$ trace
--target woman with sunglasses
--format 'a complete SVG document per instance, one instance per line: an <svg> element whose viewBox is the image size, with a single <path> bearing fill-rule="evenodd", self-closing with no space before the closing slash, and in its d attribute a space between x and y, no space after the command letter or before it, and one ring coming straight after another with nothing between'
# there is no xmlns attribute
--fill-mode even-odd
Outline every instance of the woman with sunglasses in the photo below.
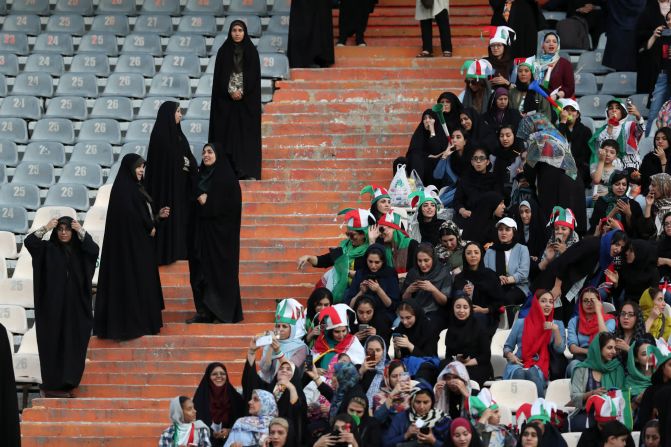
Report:
<svg viewBox="0 0 671 447"><path fill-rule="evenodd" d="M490 103L491 91L491 87L488 81L484 79L477 79L467 78L465 81L465 88L462 101L464 108L473 108L480 115L486 112Z"/></svg>

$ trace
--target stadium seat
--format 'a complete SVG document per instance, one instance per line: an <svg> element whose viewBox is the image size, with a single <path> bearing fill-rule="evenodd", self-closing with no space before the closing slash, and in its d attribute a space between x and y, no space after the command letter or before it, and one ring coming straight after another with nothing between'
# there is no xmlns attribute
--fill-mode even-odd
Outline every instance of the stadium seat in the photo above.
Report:
<svg viewBox="0 0 671 447"><path fill-rule="evenodd" d="M581 123L583 124L593 133L595 129L595 126L592 118L581 114Z"/></svg>
<svg viewBox="0 0 671 447"><path fill-rule="evenodd" d="M14 259L18 256L16 246L16 240L14 234L10 232L6 231L0 231L0 257L10 259Z"/></svg>
<svg viewBox="0 0 671 447"><path fill-rule="evenodd" d="M48 73L38 72L21 72L15 79L11 95L20 95L44 97L48 98L53 95L53 79Z"/></svg>
<svg viewBox="0 0 671 447"><path fill-rule="evenodd" d="M438 356L440 360L444 360L446 355L446 337L448 330L444 329L440 332L437 346L437 350Z"/></svg>
<svg viewBox="0 0 671 447"><path fill-rule="evenodd" d="M284 14L288 15L290 12L291 4L291 0L274 0L271 12L273 16L280 14Z"/></svg>
<svg viewBox="0 0 671 447"><path fill-rule="evenodd" d="M213 74L205 74L207 75L202 75L198 82L197 88L194 96L198 97L199 96L207 96L207 97L211 96L212 90Z"/></svg>
<svg viewBox="0 0 671 447"><path fill-rule="evenodd" d="M188 53L197 55L199 57L205 57L207 53L206 50L206 42L205 37L201 35L183 34L174 34L169 39L166 49L166 53Z"/></svg>
<svg viewBox="0 0 671 447"><path fill-rule="evenodd" d="M141 74L135 73L113 73L108 77L107 84L103 93L104 96L127 96L133 98L145 98L145 83L144 78Z"/></svg>
<svg viewBox="0 0 671 447"><path fill-rule="evenodd" d="M654 132L650 132L652 133L647 137L642 137L638 144L639 152L639 156L642 158L650 152L652 151L654 144Z"/></svg>
<svg viewBox="0 0 671 447"><path fill-rule="evenodd" d="M619 97L625 97L636 93L636 84L637 72L617 72L607 74L604 79L600 94L605 95L610 94Z"/></svg>
<svg viewBox="0 0 671 447"><path fill-rule="evenodd" d="M121 144L121 131L119 123L115 119L101 118L96 119L90 119L83 122L78 137L78 141L99 141L108 142L112 144Z"/></svg>
<svg viewBox="0 0 671 447"><path fill-rule="evenodd" d="M49 0L12 0L10 14L26 14L49 15Z"/></svg>
<svg viewBox="0 0 671 447"><path fill-rule="evenodd" d="M79 14L85 16L89 16L93 14L93 0L57 0L54 11L60 13L68 13Z"/></svg>
<svg viewBox="0 0 671 447"><path fill-rule="evenodd" d="M56 96L80 96L90 98L94 98L98 97L98 82L95 75L92 73L71 73L66 73L60 78L56 92Z"/></svg>
<svg viewBox="0 0 671 447"><path fill-rule="evenodd" d="M196 161L199 166L202 161L202 149L207 142L206 138L205 140L193 140L189 141L190 150Z"/></svg>
<svg viewBox="0 0 671 447"><path fill-rule="evenodd" d="M41 106L41 102L36 96L12 96L5 99L0 107L0 116L5 117L17 117L29 120L36 120L40 119L42 114Z"/></svg>
<svg viewBox="0 0 671 447"><path fill-rule="evenodd" d="M66 56L71 56L74 52L74 48L72 36L68 34L55 32L45 32L37 36L35 44L33 48L33 52L52 53L57 53Z"/></svg>
<svg viewBox="0 0 671 447"><path fill-rule="evenodd" d="M497 330L492 338L491 343L490 350L492 354L503 355L503 351L504 345L510 333L510 330Z"/></svg>
<svg viewBox="0 0 671 447"><path fill-rule="evenodd" d="M570 394L570 379L558 379L549 382L547 387L545 399L549 401L556 403L561 408L570 406L571 397Z"/></svg>
<svg viewBox="0 0 671 447"><path fill-rule="evenodd" d="M210 115L211 103L211 99L204 97L199 97L191 100L186 113L185 118L189 120L194 119L209 120Z"/></svg>
<svg viewBox="0 0 671 447"><path fill-rule="evenodd" d="M103 97L96 99L89 117L93 118L107 118L125 121L131 121L133 118L133 108L131 99L127 97Z"/></svg>
<svg viewBox="0 0 671 447"><path fill-rule="evenodd" d="M607 101L614 99L612 95L599 95L587 95L578 99L578 103L580 107L582 116L598 119L605 119Z"/></svg>
<svg viewBox="0 0 671 447"><path fill-rule="evenodd" d="M284 15L273 15L270 20L267 28L266 32L272 34L279 34L288 35L290 17L288 12Z"/></svg>
<svg viewBox="0 0 671 447"><path fill-rule="evenodd" d="M138 119L155 119L161 104L166 101L170 101L179 102L179 100L175 98L169 97L150 97L142 100L140 107L137 114L135 118Z"/></svg>
<svg viewBox="0 0 671 447"><path fill-rule="evenodd" d="M510 380L493 381L490 389L493 399L498 403L512 409L517 409L524 403L533 402L538 398L536 385L532 381L524 380Z"/></svg>
<svg viewBox="0 0 671 447"><path fill-rule="evenodd" d="M549 21L553 21L558 22L556 21L564 20L566 17L566 12L560 11L551 11L543 10L542 13L545 19Z"/></svg>
<svg viewBox="0 0 671 447"><path fill-rule="evenodd" d="M288 48L288 36L284 34L274 34L264 33L261 37L257 46L258 53L264 52L266 53L273 52L286 53Z"/></svg>
<svg viewBox="0 0 671 447"><path fill-rule="evenodd" d="M5 165L0 165L0 183L4 183L7 182L7 174Z"/></svg>
<svg viewBox="0 0 671 447"><path fill-rule="evenodd" d="M109 201L110 194L111 190L111 185L103 185L98 189L94 205L94 207L102 207L107 208Z"/></svg>
<svg viewBox="0 0 671 447"><path fill-rule="evenodd" d="M36 329L35 325L23 336L19 349L13 358L14 373L17 383L42 383L39 355L36 336ZM32 295L32 284L30 287Z"/></svg>
<svg viewBox="0 0 671 447"><path fill-rule="evenodd" d="M8 91L7 88L7 84L5 76L2 74L0 74L0 97L4 97L7 96Z"/></svg>
<svg viewBox="0 0 671 447"><path fill-rule="evenodd" d="M163 63L161 66L160 72L164 74L182 74L192 78L198 78L201 76L200 63L199 59L195 54L181 53L179 54L175 54L165 55L163 59Z"/></svg>
<svg viewBox="0 0 671 447"><path fill-rule="evenodd" d="M108 177L107 177L105 185L109 186L111 187L115 179L119 169L120 164L120 160L118 162L114 164L110 170Z"/></svg>
<svg viewBox="0 0 671 447"><path fill-rule="evenodd" d="M216 17L209 15L190 15L181 17L177 30L178 33L191 34L196 34L209 36L213 36L217 34Z"/></svg>
<svg viewBox="0 0 671 447"><path fill-rule="evenodd" d="M221 0L187 0L183 13L186 15L197 14L203 15L204 14L216 16L221 16L224 14L223 3Z"/></svg>
<svg viewBox="0 0 671 447"><path fill-rule="evenodd" d="M208 142L209 120L194 120L186 119L182 121L181 126L182 130L188 141L196 142L194 141ZM199 147L202 148L202 145Z"/></svg>
<svg viewBox="0 0 671 447"><path fill-rule="evenodd" d="M592 73L577 73L574 75L575 83L575 96L593 95L598 93L598 90L596 76Z"/></svg>
<svg viewBox="0 0 671 447"><path fill-rule="evenodd" d="M11 53L0 53L0 75L15 76L19 73L19 66L18 55Z"/></svg>
<svg viewBox="0 0 671 447"><path fill-rule="evenodd" d="M640 431L632 431L631 434L632 438L634 442L634 445L639 446L640 444L640 437L641 435Z"/></svg>
<svg viewBox="0 0 671 447"><path fill-rule="evenodd" d="M121 14L129 16L133 16L136 15L136 0L99 0L95 13L99 15L104 14Z"/></svg>
<svg viewBox="0 0 671 447"><path fill-rule="evenodd" d="M23 33L13 32L0 32L0 42L2 42L2 48L3 52L16 54L20 56L29 54L28 38L27 35Z"/></svg>
<svg viewBox="0 0 671 447"><path fill-rule="evenodd" d="M2 27L2 31L11 32L19 32L34 36L39 34L41 30L41 25L39 16L35 14L16 14L5 17Z"/></svg>
<svg viewBox="0 0 671 447"><path fill-rule="evenodd" d="M130 153L140 154L139 155L146 159L148 143L136 142L130 142L123 145L119 155L119 159L121 159L126 155Z"/></svg>
<svg viewBox="0 0 671 447"><path fill-rule="evenodd" d="M137 17L133 30L136 33L156 33L161 36L170 36L173 32L173 26L171 17L167 15L153 14L149 15L141 15Z"/></svg>
<svg viewBox="0 0 671 447"><path fill-rule="evenodd" d="M636 94L629 96L628 100L631 100L633 104L637 107L643 117L647 119L649 114L649 110L647 105L648 99L648 94Z"/></svg>
<svg viewBox="0 0 671 447"><path fill-rule="evenodd" d="M12 183L0 185L0 203L16 206L30 210L36 210L40 205L40 194L39 189L36 185L24 183L12 182Z"/></svg>
<svg viewBox="0 0 671 447"><path fill-rule="evenodd" d="M148 54L158 57L162 55L161 39L158 34L146 33L134 33L126 36L122 49L122 53L127 54L135 54L139 53Z"/></svg>
<svg viewBox="0 0 671 447"><path fill-rule="evenodd" d="M79 121L87 119L87 107L85 98L77 96L60 96L50 99L47 105L47 109L45 113L45 117L54 118L65 118Z"/></svg>
<svg viewBox="0 0 671 447"><path fill-rule="evenodd" d="M0 134L2 138L17 143L26 143L28 140L28 131L26 122L20 118L0 118Z"/></svg>
<svg viewBox="0 0 671 447"><path fill-rule="evenodd" d="M567 446L568 447L577 447L580 438L582 434L582 432L564 432L566 433L561 433L562 436L566 442Z"/></svg>
<svg viewBox="0 0 671 447"><path fill-rule="evenodd" d="M83 17L78 14L57 14L49 17L46 27L46 32L57 32L68 33L74 36L82 36L85 32L85 22Z"/></svg>
<svg viewBox="0 0 671 447"><path fill-rule="evenodd" d="M130 123L125 137L125 142L149 142L152 130L154 125L155 119L146 119L144 120L135 120Z"/></svg>
<svg viewBox="0 0 671 447"><path fill-rule="evenodd" d="M58 218L66 216L76 219L77 217L76 213L74 209L70 207L58 206L44 206L39 208L35 214L33 223L31 227L31 231L33 231L44 225L54 218Z"/></svg>
<svg viewBox="0 0 671 447"><path fill-rule="evenodd" d="M26 310L23 307L14 305L4 305L0 305L0 323L8 330L16 334L23 334L28 330ZM5 268L5 274L1 279L6 279L6 266L3 258L0 258L0 262Z"/></svg>
<svg viewBox="0 0 671 447"><path fill-rule="evenodd" d="M209 52L210 58L210 63L213 67L213 60L214 60L217 53L220 48L226 40L227 38L227 34L223 33L222 33L215 36L213 43ZM209 70L208 73L212 73ZM209 64L208 67L209 69Z"/></svg>
<svg viewBox="0 0 671 447"><path fill-rule="evenodd" d="M44 118L36 122L31 138L32 141L54 141L69 145L74 143L74 128L70 120L61 118Z"/></svg>
<svg viewBox="0 0 671 447"><path fill-rule="evenodd" d="M24 208L7 204L0 204L0 231L8 231L14 233L22 234L26 232L28 228L28 219L26 210ZM2 297L1 293L0 297Z"/></svg>
<svg viewBox="0 0 671 447"><path fill-rule="evenodd" d="M107 55L102 53L90 53L86 54L76 54L72 59L69 72L78 73L91 73L97 76L106 77L110 74L110 64Z"/></svg>
<svg viewBox="0 0 671 447"><path fill-rule="evenodd" d="M104 231L107 211L107 206L99 206L95 205L89 209L86 214L83 226L87 231Z"/></svg>
<svg viewBox="0 0 671 447"><path fill-rule="evenodd" d="M142 13L161 14L175 16L179 15L180 11L180 0L162 0L160 1L148 1L142 2Z"/></svg>
<svg viewBox="0 0 671 447"><path fill-rule="evenodd" d="M277 53L260 53L259 55L261 66L261 75L263 78L282 79L289 79L290 75L289 68L289 64L287 56Z"/></svg>
<svg viewBox="0 0 671 447"><path fill-rule="evenodd" d="M0 140L0 164L8 166L15 166L18 162L18 152L17 145L13 141L5 140Z"/></svg>
<svg viewBox="0 0 671 447"><path fill-rule="evenodd" d="M172 96L187 99L191 97L191 89L189 77L187 75L177 74L171 74L159 73L152 79L149 91L148 96Z"/></svg>
<svg viewBox="0 0 671 447"><path fill-rule="evenodd" d="M227 36L230 26L233 21L240 20L244 22L247 26L247 31L250 37L257 37L261 36L262 32L262 28L261 21L260 17L253 15L230 15L226 17L226 19L223 28L224 34L225 32Z"/></svg>
<svg viewBox="0 0 671 447"><path fill-rule="evenodd" d="M120 73L137 73L149 78L154 76L156 71L155 68L154 57L150 54L121 54L117 60L115 68L115 72Z"/></svg>
<svg viewBox="0 0 671 447"><path fill-rule="evenodd" d="M44 162L49 163L56 167L62 167L65 163L65 149L62 143L51 141L41 141L39 142L32 142L28 144L22 158L22 162Z"/></svg>
<svg viewBox="0 0 671 447"><path fill-rule="evenodd" d="M70 162L85 163L90 163L99 165L104 167L108 167L112 165L114 161L112 145L108 142L102 141L92 141L88 142L79 142L74 146L72 154L70 158Z"/></svg>
<svg viewBox="0 0 671 447"><path fill-rule="evenodd" d="M606 46L607 38L606 34L604 31L599 37L597 47L598 50L604 50Z"/></svg>
<svg viewBox="0 0 671 447"><path fill-rule="evenodd" d="M95 17L91 26L90 31L95 32L106 32L114 34L118 36L125 36L129 34L130 28L127 15L113 14L111 15L99 15Z"/></svg>
<svg viewBox="0 0 671 447"><path fill-rule="evenodd" d="M228 14L248 14L255 15L264 16L268 15L268 11L267 7L266 0L231 0L228 10ZM224 28L227 30L229 28Z"/></svg>
<svg viewBox="0 0 671 447"><path fill-rule="evenodd" d="M43 188L47 188L54 184L54 168L50 163L44 162L22 162L15 168L15 172L11 183L23 183L32 184Z"/></svg>
<svg viewBox="0 0 671 447"><path fill-rule="evenodd" d="M88 189L83 184L58 183L50 188L47 194L44 205L49 206L68 206L80 211L86 211L90 207L88 195Z"/></svg>
<svg viewBox="0 0 671 447"><path fill-rule="evenodd" d="M598 50L594 51L590 51L582 53L579 58L575 72L584 73L605 74L613 71L611 68L607 67L602 64L603 50Z"/></svg>
<svg viewBox="0 0 671 447"><path fill-rule="evenodd" d="M106 56L114 57L118 55L118 45L116 36L111 33L99 33L89 32L82 37L78 49L78 53L89 52L102 53L108 55Z"/></svg>
<svg viewBox="0 0 671 447"><path fill-rule="evenodd" d="M38 53L30 54L27 59L26 64L23 71L30 72L45 72L52 76L60 77L65 70L63 57L59 54L51 54L47 53L43 54Z"/></svg>

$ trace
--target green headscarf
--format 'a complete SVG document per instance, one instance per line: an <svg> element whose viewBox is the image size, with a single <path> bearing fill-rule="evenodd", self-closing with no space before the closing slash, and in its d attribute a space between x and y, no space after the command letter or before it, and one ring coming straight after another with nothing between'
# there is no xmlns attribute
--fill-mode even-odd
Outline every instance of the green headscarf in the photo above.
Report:
<svg viewBox="0 0 671 447"><path fill-rule="evenodd" d="M364 255L369 246L368 235L365 230L365 239L364 243L357 247L353 246L351 241L349 238L340 242L339 246L344 253L334 261L334 271L335 275L334 282L334 286L332 292L334 300L334 304L339 303L343 301L344 294L349 284L349 273L351 261Z"/></svg>
<svg viewBox="0 0 671 447"><path fill-rule="evenodd" d="M631 389L631 396L636 396L644 392L651 384L651 377L644 374L639 370L635 360L636 358L636 352L638 349L637 343L630 347L627 358L627 371L628 375L626 376L624 384L625 389Z"/></svg>
<svg viewBox="0 0 671 447"><path fill-rule="evenodd" d="M585 368L600 372L602 375L601 382L601 386L607 389L614 388L622 390L624 385L625 377L624 368L616 357L608 362L604 362L601 355L601 350L599 340L601 336L595 336L589 346L586 359L578 364L576 368Z"/></svg>

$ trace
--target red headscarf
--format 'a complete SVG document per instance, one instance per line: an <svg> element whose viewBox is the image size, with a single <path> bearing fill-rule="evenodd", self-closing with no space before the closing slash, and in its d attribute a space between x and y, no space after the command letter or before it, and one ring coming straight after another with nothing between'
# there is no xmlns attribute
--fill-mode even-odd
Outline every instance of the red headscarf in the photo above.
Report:
<svg viewBox="0 0 671 447"><path fill-rule="evenodd" d="M535 365L541 369L547 380L549 373L549 365L550 359L548 346L551 340L552 334L552 330L546 330L544 326L546 322L553 322L554 307L546 318L539 302L539 296L534 294L529 312L524 321L522 337L522 354L521 358L525 369ZM533 358L538 354L538 359Z"/></svg>
<svg viewBox="0 0 671 447"><path fill-rule="evenodd" d="M585 293L589 291L597 296L600 302L601 298L596 288L590 287L583 290L580 296L578 305L579 309L579 324L578 333L584 335L589 336L589 342L591 343L594 337L599 333L598 320L596 313L590 316L586 315L583 307L582 298ZM614 318L613 316L605 313L602 306L601 311L605 322Z"/></svg>
<svg viewBox="0 0 671 447"><path fill-rule="evenodd" d="M466 428L469 433L473 434L473 431L470 423L467 419L460 417L455 419L454 419L450 425L450 435L453 436L457 428L462 427Z"/></svg>

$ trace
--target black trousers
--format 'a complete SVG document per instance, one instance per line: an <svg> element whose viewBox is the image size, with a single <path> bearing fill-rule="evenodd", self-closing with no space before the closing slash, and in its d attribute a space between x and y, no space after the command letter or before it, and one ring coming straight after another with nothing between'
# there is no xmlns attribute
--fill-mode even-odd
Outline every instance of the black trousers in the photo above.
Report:
<svg viewBox="0 0 671 447"><path fill-rule="evenodd" d="M449 21L449 15L447 9L445 9L435 16L434 18L438 26L442 51L452 51L451 33ZM423 51L433 52L432 37L432 19L420 20L420 22L422 41L422 47Z"/></svg>
<svg viewBox="0 0 671 447"><path fill-rule="evenodd" d="M371 8L368 1L360 0L341 0L339 11L339 37L338 42L344 44L351 35L355 35L356 45L364 43L364 35L367 25Z"/></svg>

